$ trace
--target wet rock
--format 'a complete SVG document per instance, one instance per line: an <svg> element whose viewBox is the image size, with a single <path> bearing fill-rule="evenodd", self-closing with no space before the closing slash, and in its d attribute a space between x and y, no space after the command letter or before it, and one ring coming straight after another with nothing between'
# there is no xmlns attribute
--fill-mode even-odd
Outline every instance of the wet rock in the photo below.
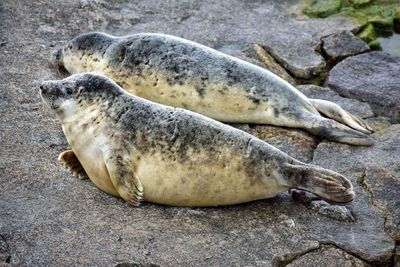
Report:
<svg viewBox="0 0 400 267"><path fill-rule="evenodd" d="M348 98L344 98L332 90L326 87L322 87L314 85L298 85L296 88L308 97L310 98L327 100L335 103L339 105L344 109L349 112L362 118L366 118L371 117L374 115L368 103L366 103L353 99Z"/></svg>
<svg viewBox="0 0 400 267"><path fill-rule="evenodd" d="M400 58L392 56L384 52L377 51L347 58L338 64L331 70L327 79L325 85L344 96L357 99L370 104L375 114L391 118L391 122L400 122L400 88Z"/></svg>
<svg viewBox="0 0 400 267"><path fill-rule="evenodd" d="M341 31L341 32L330 35L322 38L322 50L325 55L329 58L334 61L338 61L350 56L356 55L362 53L367 52L369 49L368 45L349 31Z"/></svg>
<svg viewBox="0 0 400 267"><path fill-rule="evenodd" d="M298 129L293 129L287 128L268 125L258 125L238 124L234 124L233 126L247 132L272 145L283 151L293 157L304 162L309 162L312 160L313 152L317 145L319 141L317 137L313 136L302 130Z"/></svg>
<svg viewBox="0 0 400 267"><path fill-rule="evenodd" d="M304 266L317 266L334 267L338 266L349 267L367 267L372 266L364 261L340 249L333 246L326 245L322 245L318 250L312 251L308 253L297 258L285 266L287 267Z"/></svg>

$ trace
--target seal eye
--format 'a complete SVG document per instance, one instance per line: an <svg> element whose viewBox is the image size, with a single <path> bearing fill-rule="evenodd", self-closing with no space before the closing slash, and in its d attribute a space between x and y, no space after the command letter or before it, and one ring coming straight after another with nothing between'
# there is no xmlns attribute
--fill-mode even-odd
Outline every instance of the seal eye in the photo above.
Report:
<svg viewBox="0 0 400 267"><path fill-rule="evenodd" d="M66 87L66 92L69 96L70 95L74 92L73 91L72 89L68 87L67 89Z"/></svg>

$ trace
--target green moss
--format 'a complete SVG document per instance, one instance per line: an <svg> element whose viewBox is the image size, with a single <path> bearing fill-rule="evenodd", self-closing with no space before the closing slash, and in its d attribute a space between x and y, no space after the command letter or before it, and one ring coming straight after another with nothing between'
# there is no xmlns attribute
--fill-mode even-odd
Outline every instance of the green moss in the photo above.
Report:
<svg viewBox="0 0 400 267"><path fill-rule="evenodd" d="M382 49L381 46L380 42L376 40L374 40L370 42L369 41L368 46L369 46L371 50L380 50Z"/></svg>
<svg viewBox="0 0 400 267"><path fill-rule="evenodd" d="M377 38L377 33L373 25L371 24L366 24L368 25L364 27L361 32L357 34L358 37L364 41L364 42L369 43L373 41Z"/></svg>
<svg viewBox="0 0 400 267"><path fill-rule="evenodd" d="M341 11L337 14L334 16L340 16L349 17L357 24L361 26L366 25L368 22L368 16L361 12L355 9L354 7L350 6L351 7L346 7L341 9Z"/></svg>
<svg viewBox="0 0 400 267"><path fill-rule="evenodd" d="M394 29L400 29L400 0L314 0L302 10L305 14L311 17L319 17L319 18L344 16L351 18L354 22L360 26L361 30L357 35L363 40L369 44L371 48L376 48L380 47L379 41L374 42L379 35L380 34L393 32Z"/></svg>
<svg viewBox="0 0 400 267"><path fill-rule="evenodd" d="M368 0L314 0L307 6L303 10L304 13L311 17L318 17L323 18L331 16L345 16L353 18L360 26L364 26L368 23L373 23L375 27L386 29L392 29L394 25L394 20L400 20L400 0L374 0L376 1Z"/></svg>
<svg viewBox="0 0 400 267"><path fill-rule="evenodd" d="M341 8L342 2L341 0L313 0L311 4L303 9L303 12L307 15L311 17L315 17L324 18L330 16L339 12Z"/></svg>
<svg viewBox="0 0 400 267"><path fill-rule="evenodd" d="M395 13L395 9L389 6L371 5L371 6L364 8L366 9L361 10L368 18L368 22L373 23L378 29L387 30L392 30L394 26L394 22L396 11Z"/></svg>
<svg viewBox="0 0 400 267"><path fill-rule="evenodd" d="M371 3L373 1L371 0L349 0L349 3L352 5L356 7L360 7Z"/></svg>
<svg viewBox="0 0 400 267"><path fill-rule="evenodd" d="M398 23L400 20L400 6L395 6L394 9L394 19L397 20Z"/></svg>

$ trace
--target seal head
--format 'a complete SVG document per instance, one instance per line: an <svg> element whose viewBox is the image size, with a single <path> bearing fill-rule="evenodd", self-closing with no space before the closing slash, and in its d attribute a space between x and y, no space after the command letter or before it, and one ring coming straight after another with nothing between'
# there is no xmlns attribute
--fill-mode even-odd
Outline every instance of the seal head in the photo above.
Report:
<svg viewBox="0 0 400 267"><path fill-rule="evenodd" d="M57 110L73 101L78 101L79 98L93 99L100 95L107 95L111 97L116 97L123 92L120 90L111 90L109 89L117 85L112 81L103 77L100 79L98 78L102 76L96 76L92 74L85 73L76 75L73 78L65 79L61 81L44 81L40 86L40 94L45 103L52 109Z"/></svg>
<svg viewBox="0 0 400 267"><path fill-rule="evenodd" d="M71 99L73 99L76 92L76 86L75 82L71 81L64 81L61 83L55 83L51 81L45 81L40 86L40 94L45 103L53 110L58 110L66 102Z"/></svg>
<svg viewBox="0 0 400 267"><path fill-rule="evenodd" d="M98 62L105 53L108 48L113 42L114 37L110 35L104 33L98 32L93 32L89 34L83 34L76 37L67 43L64 47L57 50L54 55L55 60L58 66L61 70L65 70L71 73L77 73L70 66L77 63L77 59L82 58L88 59L87 63L90 65L91 61Z"/></svg>

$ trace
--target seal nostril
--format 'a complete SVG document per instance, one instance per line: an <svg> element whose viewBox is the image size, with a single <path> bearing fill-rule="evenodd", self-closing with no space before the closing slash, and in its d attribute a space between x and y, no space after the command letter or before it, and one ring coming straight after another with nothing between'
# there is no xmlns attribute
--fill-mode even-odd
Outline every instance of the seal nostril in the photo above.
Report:
<svg viewBox="0 0 400 267"><path fill-rule="evenodd" d="M43 93L48 93L49 91L49 89L47 85L46 87L46 82L42 83L39 87L40 87L40 91Z"/></svg>
<svg viewBox="0 0 400 267"><path fill-rule="evenodd" d="M62 59L63 51L63 50L64 49L60 48L58 49L54 52L55 60L58 61Z"/></svg>

